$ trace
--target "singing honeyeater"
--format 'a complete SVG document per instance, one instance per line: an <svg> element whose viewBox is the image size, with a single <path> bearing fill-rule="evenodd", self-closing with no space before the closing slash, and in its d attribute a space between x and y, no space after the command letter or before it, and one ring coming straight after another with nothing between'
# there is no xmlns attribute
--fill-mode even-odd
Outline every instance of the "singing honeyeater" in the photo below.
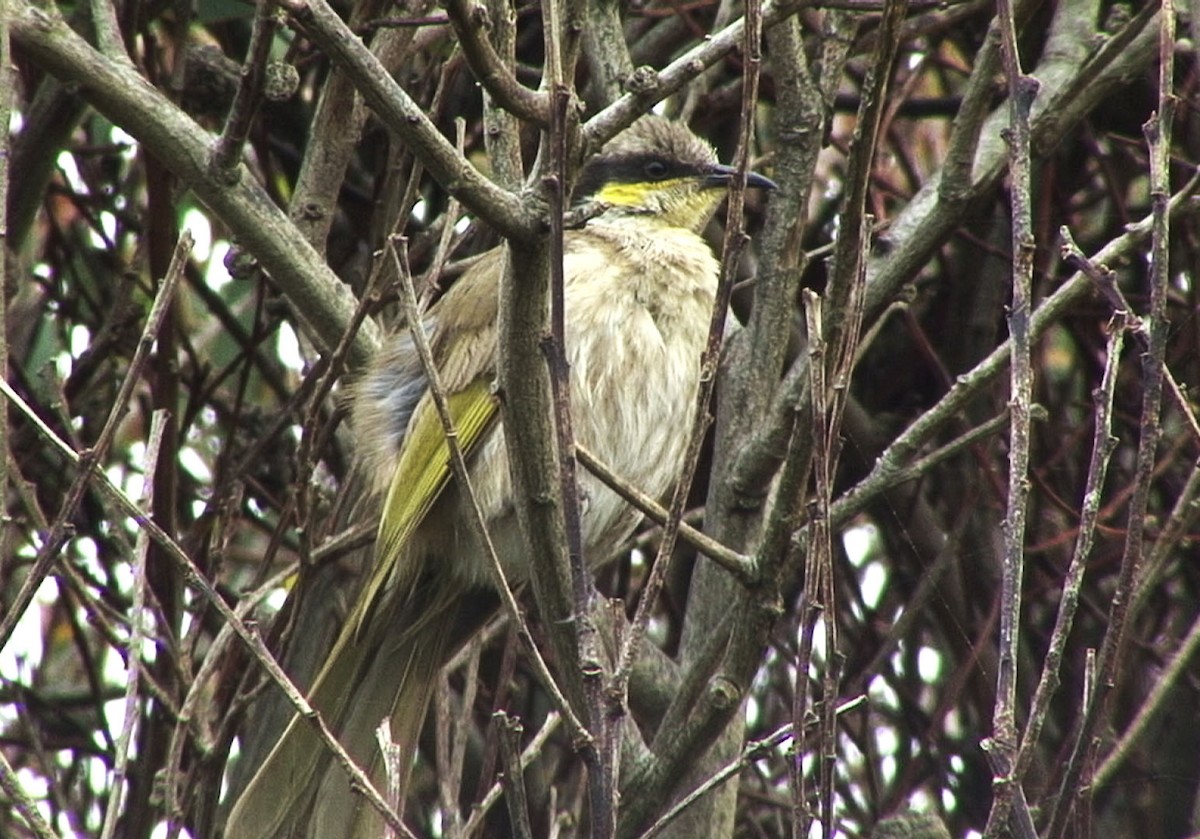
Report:
<svg viewBox="0 0 1200 839"><path fill-rule="evenodd" d="M720 266L700 233L724 195L735 170L719 164L712 149L678 122L644 116L583 167L574 195L604 203L604 211L564 237L564 307L574 429L578 440L652 497L667 494L682 465ZM469 524L468 502L450 477L448 447L410 336L406 330L392 336L353 388L352 420L360 467L382 510L371 575L309 694L311 704L376 783L382 782L375 732L383 718L390 717L392 738L405 751L400 770L406 776L440 667L488 612L489 562ZM528 577L514 509L499 401L496 395L498 294L505 256L503 248L487 253L432 306L424 323L480 505L507 575L517 585ZM226 839L298 836L332 839L381 836L380 817L351 790L347 774L331 760L310 723L296 717L243 793L229 817ZM579 478L585 555L601 559L629 536L639 516L612 491L586 473ZM767 178L751 173L746 184L757 189L774 186Z"/></svg>

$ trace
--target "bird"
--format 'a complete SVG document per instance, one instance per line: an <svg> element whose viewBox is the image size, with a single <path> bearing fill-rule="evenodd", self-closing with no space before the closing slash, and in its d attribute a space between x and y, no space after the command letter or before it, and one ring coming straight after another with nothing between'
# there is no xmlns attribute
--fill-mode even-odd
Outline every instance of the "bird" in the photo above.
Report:
<svg viewBox="0 0 1200 839"><path fill-rule="evenodd" d="M564 346L569 369L571 409L576 440L652 497L668 494L682 467L721 269L702 233L738 171L719 162L713 148L677 120L646 114L611 140L581 170L572 199L597 202L598 213L563 236ZM351 423L364 490L381 512L371 573L309 694L309 701L359 764L380 783L383 771L374 733L385 716L402 751L399 785L402 792L440 668L496 608L488 557L469 524L469 500L451 477L449 450L410 331L399 330L390 336L351 388ZM470 480L507 578L519 587L530 575L512 498L500 400L496 390L499 287L506 257L502 247L486 253L429 308L423 323L467 463ZM350 788L349 776L333 761L310 722L296 716L235 803L225 829L225 839L378 837L382 832L379 814ZM630 536L640 518L638 512L588 473L579 477L582 541L588 558L606 557ZM771 179L749 171L747 188L773 190Z"/></svg>

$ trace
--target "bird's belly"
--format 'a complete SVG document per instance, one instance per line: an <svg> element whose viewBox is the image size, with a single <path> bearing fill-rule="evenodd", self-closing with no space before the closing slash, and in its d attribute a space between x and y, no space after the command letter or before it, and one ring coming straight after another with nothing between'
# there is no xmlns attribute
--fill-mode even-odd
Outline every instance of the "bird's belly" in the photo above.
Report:
<svg viewBox="0 0 1200 839"><path fill-rule="evenodd" d="M711 298L701 295L678 302L669 324L654 316L653 311L632 297L608 302L609 323L588 325L568 337L568 359L571 371L573 420L576 438L619 475L656 499L667 493L679 475L691 427L702 350L706 336ZM601 562L629 536L640 517L625 501L582 468L579 473L585 549L592 562Z"/></svg>
<svg viewBox="0 0 1200 839"><path fill-rule="evenodd" d="M577 346L572 359L572 417L576 438L615 472L651 497L659 498L669 491L680 472L692 422L702 340L681 342L644 354L635 346L626 347L621 365L606 364L603 372L595 369L601 350L611 360L612 346ZM507 576L516 584L528 577L528 563L512 506L503 428L499 426L477 453L478 461L498 467L475 471L472 484L489 525L489 532ZM641 515L581 466L578 472L584 553L592 564L604 562L632 532ZM471 585L485 585L491 579L484 553L462 525L469 511L461 494L453 491L458 527L446 529L472 544L461 544L455 569Z"/></svg>
<svg viewBox="0 0 1200 839"><path fill-rule="evenodd" d="M692 423L701 356L706 341L713 297L709 283L690 281L698 274L715 282L715 261L711 271L689 273L686 285L669 296L651 272L638 290L629 283L577 283L566 288L566 349L571 385L572 420L576 439L622 477L651 497L661 497L671 489L680 472ZM516 525L503 430L499 425L472 458L479 468L473 469L473 485L507 575L516 583L528 577L526 552ZM603 562L631 534L641 515L583 468L578 470L584 551L591 563ZM455 571L474 584L486 584L490 578L483 551L473 544L462 545ZM452 505L457 517L471 514L458 493L459 503ZM467 528L452 528L460 539Z"/></svg>

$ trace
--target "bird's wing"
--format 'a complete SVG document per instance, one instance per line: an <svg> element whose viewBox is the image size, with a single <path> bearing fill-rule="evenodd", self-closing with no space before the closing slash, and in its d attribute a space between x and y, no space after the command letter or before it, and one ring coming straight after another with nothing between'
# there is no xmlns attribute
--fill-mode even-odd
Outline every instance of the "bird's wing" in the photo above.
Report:
<svg viewBox="0 0 1200 839"><path fill-rule="evenodd" d="M420 574L420 563L403 563L404 548L448 485L452 473L449 444L431 397L427 392L419 400L408 423L386 494L370 577L309 692L309 701L339 738L349 739L360 756L375 748L367 735L396 702L374 701L379 718L357 713L357 708L388 691L418 690L432 679L440 660L426 635L414 628L422 623L420 616L442 604L432 602L396 634L390 621L403 603L389 602L388 597L409 598ZM435 361L445 388L458 444L466 457L487 437L489 428L498 420L498 399L491 387L495 369L496 294L500 256L496 251L458 281L431 315L434 330L431 340ZM266 839L292 835L297 822L308 815L330 757L310 721L296 715L233 808L226 830L226 839ZM387 669L428 671L402 680L398 688L388 680L369 685L373 664L382 654ZM405 702L422 711L413 717L413 730L398 735L415 739L426 700L415 693ZM397 417L380 414L377 424L387 444L394 443L391 427ZM384 357L384 362L407 364L408 350ZM383 383L390 386L403 376L384 376ZM383 398L383 413L395 406Z"/></svg>
<svg viewBox="0 0 1200 839"><path fill-rule="evenodd" d="M498 399L491 385L496 369L496 327L498 311L498 284L503 265L503 249L494 249L451 287L430 313L434 328L429 340L434 359L446 396L459 447L469 457L498 417ZM360 637L368 620L379 613L380 600L413 585L420 572L419 563L400 562L402 550L444 491L452 475L450 451L445 432L430 393L426 392L417 403L401 446L382 509L371 576L358 599L347 625L355 636Z"/></svg>
<svg viewBox="0 0 1200 839"><path fill-rule="evenodd" d="M349 625L355 633L362 631L364 621L375 611L376 600L384 589L395 584L394 574L402 549L448 484L452 474L450 447L431 397L427 394L415 410L383 508L376 544L376 557L371 577L359 599ZM454 424L457 442L465 457L470 455L498 416L498 401L488 378L478 378L461 391L447 395L448 407Z"/></svg>

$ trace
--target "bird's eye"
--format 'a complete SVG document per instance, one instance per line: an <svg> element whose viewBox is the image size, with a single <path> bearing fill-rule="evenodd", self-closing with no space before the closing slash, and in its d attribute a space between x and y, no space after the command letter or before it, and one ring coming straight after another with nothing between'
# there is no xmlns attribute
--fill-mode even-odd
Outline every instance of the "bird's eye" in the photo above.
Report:
<svg viewBox="0 0 1200 839"><path fill-rule="evenodd" d="M653 180L660 180L666 177L668 173L668 166L664 162L657 160L653 160L646 163L644 169L646 175Z"/></svg>

